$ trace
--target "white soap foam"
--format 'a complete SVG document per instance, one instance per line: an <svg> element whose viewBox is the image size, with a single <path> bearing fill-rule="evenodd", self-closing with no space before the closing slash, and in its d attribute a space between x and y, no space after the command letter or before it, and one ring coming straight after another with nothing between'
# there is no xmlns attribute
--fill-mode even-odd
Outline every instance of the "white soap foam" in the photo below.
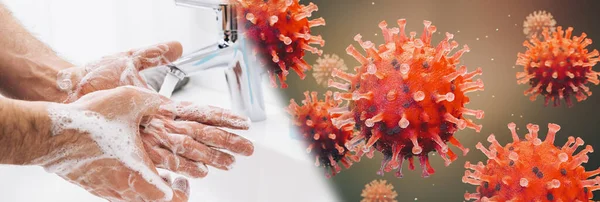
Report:
<svg viewBox="0 0 600 202"><path fill-rule="evenodd" d="M153 172L142 160L142 151L136 145L137 137L137 126L131 126L132 120L121 119L108 120L101 115L95 112L82 110L65 108L64 106L56 105L50 107L48 111L53 124L52 129L53 135L59 135L63 130L74 129L80 132L89 134L92 139L96 142L104 154L100 156L82 160L72 160L61 162L46 169L51 172L64 176L69 173L74 169L87 163L98 159L95 158L110 158L117 159L131 169L138 172L146 181L155 186L165 194L164 200L171 200L173 196L172 190L162 179L159 175Z"/></svg>

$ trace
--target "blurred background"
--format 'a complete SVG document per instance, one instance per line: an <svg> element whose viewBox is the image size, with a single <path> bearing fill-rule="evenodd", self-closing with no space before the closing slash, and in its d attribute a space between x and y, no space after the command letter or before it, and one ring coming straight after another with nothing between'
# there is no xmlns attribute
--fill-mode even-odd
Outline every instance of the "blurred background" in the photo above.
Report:
<svg viewBox="0 0 600 202"><path fill-rule="evenodd" d="M474 145L481 141L486 147L490 144L485 140L492 132L503 146L511 140L507 124L514 121L519 128L519 133L523 139L526 132L525 124L532 123L540 124L542 139L547 131L547 123L557 123L562 127L557 136L555 144L562 146L569 136L580 137L595 148L600 150L600 95L600 87L592 85L591 90L596 94L568 109L564 104L560 107L544 107L543 98L539 97L537 101L532 102L522 92L530 87L526 85L517 85L515 74L523 68L515 65L518 52L524 52L526 48L521 45L525 39L523 32L523 22L528 14L538 10L546 10L553 15L558 25L574 27L573 35L578 36L584 31L594 42L588 49L600 49L600 27L596 21L599 17L600 2L591 0L567 1L530 0L526 1L461 0L449 1L420 0L416 1L384 0L311 0L320 7L318 12L313 13L313 17L323 17L327 21L327 26L314 28L312 33L321 34L326 41L324 54L337 54L344 60L350 70L359 64L354 58L346 54L345 49L350 44L360 47L352 38L360 32L364 40L371 40L377 45L384 42L378 23L385 19L391 27L397 27L396 19L407 18L407 32L416 31L420 35L423 28L423 20L430 20L438 28L432 43L436 44L444 38L444 32L454 33L454 39L462 45L468 44L471 51L461 57L461 62L471 71L478 67L483 67L483 75L479 77L485 82L485 91L468 94L472 102L466 106L472 109L484 109L486 116L477 124L483 124L483 129L479 134L469 129L458 131L454 136L472 151L465 157L461 156L449 166L445 167L440 156L431 156L430 160L437 173L428 178L421 178L420 167L415 171L410 171L404 166L404 178L396 179L391 171L382 178L376 174L383 156L376 152L374 159L364 158L347 170L330 179L343 201L359 201L361 192L365 185L375 179L385 179L393 185L398 195L397 201L463 201L464 191L475 192L475 186L462 183L465 160L473 163L488 160ZM319 87L309 72L305 80L301 81L293 72L288 78L289 88L283 91L287 98L303 99L303 92L308 90L322 92L336 89ZM589 163L584 164L588 171L600 167L600 151L589 155ZM317 55L307 54L304 59L310 64L316 64ZM596 193L595 200L600 200L600 193ZM594 69L600 71L598 64ZM451 146L453 150L459 150Z"/></svg>

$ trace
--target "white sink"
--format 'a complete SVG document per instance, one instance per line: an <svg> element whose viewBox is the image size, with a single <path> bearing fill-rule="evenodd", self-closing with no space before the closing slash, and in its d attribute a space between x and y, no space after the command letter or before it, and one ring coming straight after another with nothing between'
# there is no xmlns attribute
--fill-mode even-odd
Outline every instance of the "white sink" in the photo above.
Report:
<svg viewBox="0 0 600 202"><path fill-rule="evenodd" d="M338 201L329 186L321 168L317 168L305 152L305 148L300 141L290 139L290 123L282 105L269 99L273 103L267 103L267 120L253 124L249 131L235 131L239 134L255 142L255 154L250 157L238 157L233 169L229 171L223 171L215 169L210 170L208 176L202 179L191 179L191 194L190 201L222 201L226 202L259 201ZM41 201L50 202L79 201L94 202L103 200L88 193L83 189L67 182L55 175L46 172L40 167L0 166L0 194L4 201ZM227 93L201 88L196 85L188 85L181 91L173 95L173 99L191 101L201 104L207 104L230 109L230 103ZM270 91L271 87L264 87L265 91Z"/></svg>

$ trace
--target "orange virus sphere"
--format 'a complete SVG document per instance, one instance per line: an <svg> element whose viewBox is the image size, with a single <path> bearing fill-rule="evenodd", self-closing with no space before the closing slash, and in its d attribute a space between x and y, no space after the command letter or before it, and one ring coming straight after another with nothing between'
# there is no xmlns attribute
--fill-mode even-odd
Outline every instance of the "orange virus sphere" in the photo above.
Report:
<svg viewBox="0 0 600 202"><path fill-rule="evenodd" d="M466 46L452 54L449 53L459 45L456 41L450 41L454 35L447 33L445 38L436 46L431 45L432 34L437 30L429 21L424 21L425 28L421 36L417 37L414 31L407 36L405 32L406 19L397 20L399 28L388 28L385 21L380 23L385 43L377 47L371 41L362 41L360 33L354 38L366 52L366 56L362 55L351 45L346 49L347 53L360 62L361 66L356 68L356 74L345 73L334 69L333 76L349 83L340 83L330 80L328 85L347 92L333 94L335 99L348 100L348 106L335 108L329 112L340 116L333 120L334 125L339 126L354 125L359 132L350 142L350 148L365 141L364 148L371 153L375 149L383 153L384 159L378 174L383 175L383 171L389 171L397 167L396 177L402 177L401 167L405 158L410 162L409 168L414 170L413 156L418 157L422 168L422 174L425 178L434 172L429 163L428 153L436 150L448 165L457 158L456 154L448 148L447 141L462 149L464 155L468 152L453 135L458 129L471 128L479 132L482 126L474 124L472 120L466 119L463 115L472 115L479 119L483 117L483 111L468 109L463 106L469 102L466 93L485 89L483 83L480 79L473 82L472 78L482 73L481 68L468 73L465 65L457 67L460 57L470 49Z"/></svg>
<svg viewBox="0 0 600 202"><path fill-rule="evenodd" d="M299 4L299 0L234 0L239 3L238 12L241 16L239 22L244 28L244 34L255 46L254 50L263 65L265 65L270 76L272 85L277 88L277 76L283 89L287 87L285 80L290 68L299 74L302 79L306 76L304 72L311 68L303 58L305 50L317 54L321 55L322 51L309 44L319 44L322 48L324 41L321 36L315 36L311 35L311 27L326 25L324 19L320 18L309 20L313 12L319 10L315 4L311 3L307 6Z"/></svg>
<svg viewBox="0 0 600 202"><path fill-rule="evenodd" d="M463 178L463 182L478 186L476 193L465 193L465 200L489 201L587 201L593 197L592 191L600 189L600 177L588 179L600 173L600 168L592 171L586 171L581 164L589 161L587 154L593 152L593 148L589 144L577 154L573 154L576 149L584 144L583 139L570 137L564 146L558 147L554 145L555 135L560 130L560 126L556 124L548 124L549 131L544 141L538 138L539 125L527 124L529 133L525 135L525 140L519 139L514 122L507 125L512 134L513 142L504 146L500 145L493 134L487 138L491 145L488 150L480 142L475 146L489 158L486 166L480 161L476 166L467 162L464 167L474 172L467 170Z"/></svg>
<svg viewBox="0 0 600 202"><path fill-rule="evenodd" d="M387 183L386 180L373 180L373 181L365 185L365 187L360 195L364 198L360 201L363 202L398 202L395 200L397 196L396 190L395 192L394 189L393 185Z"/></svg>
<svg viewBox="0 0 600 202"><path fill-rule="evenodd" d="M352 161L358 161L358 156L352 154L344 145L351 139L353 131L351 126L342 127L341 129L334 127L331 121L331 117L328 111L331 108L336 107L341 103L330 98L332 94L329 90L325 95L325 101L318 101L317 92L313 92L309 95L308 91L304 93L305 98L302 102L302 106L298 105L292 98L287 109L288 113L293 116L293 123L297 126L302 139L307 141L308 145L307 152L311 153L315 158L315 165L324 167L326 172L327 177L333 176L341 171L341 168L337 162L341 162L347 169L352 165ZM329 169L331 174L327 173Z"/></svg>
<svg viewBox="0 0 600 202"><path fill-rule="evenodd" d="M329 54L325 54L324 56L319 58L316 60L317 64L313 65L313 76L314 76L317 83L317 84L327 86L328 84L327 80L331 79L332 71L336 68L342 71L346 71L347 67L343 59L341 59L338 55L334 54L330 55Z"/></svg>
<svg viewBox="0 0 600 202"><path fill-rule="evenodd" d="M555 32L556 28L556 22L552 15L548 12L539 10L541 11L535 11L529 15L523 23L524 33L527 37L529 39L533 38L534 36L538 38L542 37L542 33L544 29L548 29L551 33Z"/></svg>
<svg viewBox="0 0 600 202"><path fill-rule="evenodd" d="M532 87L524 92L525 95L531 95L530 98L533 102L539 94L545 97L545 106L552 100L555 106L559 106L563 98L569 107L573 105L571 99L573 95L578 102L584 100L592 94L587 84L592 83L598 85L600 81L598 78L599 73L592 70L592 68L598 61L598 50L589 51L586 47L592 43L592 40L586 38L587 34L583 33L579 37L575 36L571 37L573 28L569 27L565 32L559 25L556 32L550 35L547 29L542 32L543 39L532 38L530 41L525 41L523 44L527 49L525 53L518 53L517 65L524 66L524 71L516 74L519 84L530 84Z"/></svg>

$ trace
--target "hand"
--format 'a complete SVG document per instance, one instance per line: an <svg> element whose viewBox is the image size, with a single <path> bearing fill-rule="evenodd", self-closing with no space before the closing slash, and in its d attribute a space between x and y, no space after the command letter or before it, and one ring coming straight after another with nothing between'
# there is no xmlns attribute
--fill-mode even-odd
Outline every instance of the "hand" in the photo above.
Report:
<svg viewBox="0 0 600 202"><path fill-rule="evenodd" d="M142 126L141 133L146 150L157 167L167 169L191 177L205 177L208 171L206 165L225 170L230 170L235 160L233 156L217 149L225 149L237 154L248 156L252 154L254 150L253 144L249 140L216 127L225 127L233 129L249 129L249 120L223 109L209 106L198 106L188 102L173 102L167 99L163 99L158 115Z"/></svg>
<svg viewBox="0 0 600 202"><path fill-rule="evenodd" d="M220 169L229 170L234 162L233 156L215 149L215 148L229 150L235 153L247 156L253 154L253 146L251 142L234 134L214 127L226 127L234 129L247 129L249 125L247 119L218 108L194 106L189 102L175 103L162 97L162 111L165 115L154 118L142 128L142 141L149 155L157 167L167 169L191 177L205 177L208 171L206 164ZM81 67L74 67L60 71L58 77L58 86L68 93L65 99L59 101L70 102L75 101L86 94L96 91L126 85L131 85L144 88L150 88L139 74L141 70L160 65L167 64L181 56L182 48L178 42L170 42L106 57L100 60ZM180 145L186 146L180 149Z"/></svg>
<svg viewBox="0 0 600 202"><path fill-rule="evenodd" d="M152 162L144 150L138 131L139 126L142 120L150 120L151 116L158 112L161 99L159 95L132 87L120 87L112 90L100 91L83 96L77 101L68 105L50 104L47 109L51 124L52 137L66 139L71 141L60 141L65 144L53 144L48 154L34 160L33 163L42 165L50 172L55 173L69 181L79 185L95 195L113 201L187 201L189 193L189 184L184 178L178 178L172 183L159 176Z"/></svg>
<svg viewBox="0 0 600 202"><path fill-rule="evenodd" d="M167 42L169 43L160 44L144 48L129 51L105 57L97 61L85 65L81 67L73 67L66 69L60 71L57 76L57 85L59 89L65 93L60 100L53 100L53 101L69 103L74 101L86 94L96 91L110 89L120 86L133 86L151 89L150 88L139 72L145 69L162 65L166 65L180 57L182 53L182 45L178 42Z"/></svg>
<svg viewBox="0 0 600 202"><path fill-rule="evenodd" d="M41 164L49 170L101 197L115 201L187 201L189 187L186 180L180 177L170 184L169 177L159 178L155 166L193 177L201 177L206 175L208 165L223 169L229 169L234 161L234 157L215 148L221 148L245 155L250 155L253 151L252 143L234 134L200 123L242 129L248 128L247 118L236 116L219 108L194 106L189 103L175 103L149 90L133 87L119 87L112 90L100 91L88 94L71 104L51 106L48 110L51 118L53 135L57 137L66 136L73 140L52 150L49 154L37 159L33 163Z"/></svg>

